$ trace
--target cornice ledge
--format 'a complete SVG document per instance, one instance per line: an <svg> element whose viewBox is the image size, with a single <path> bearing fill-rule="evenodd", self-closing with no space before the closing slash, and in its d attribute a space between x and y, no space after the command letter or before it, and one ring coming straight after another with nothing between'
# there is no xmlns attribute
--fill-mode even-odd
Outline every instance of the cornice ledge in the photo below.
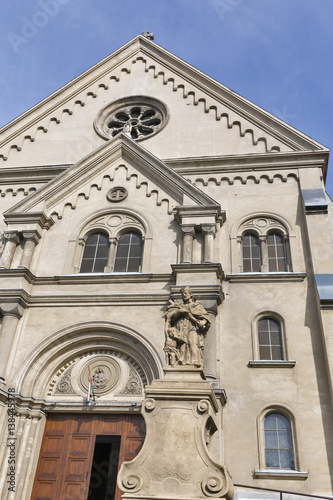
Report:
<svg viewBox="0 0 333 500"><path fill-rule="evenodd" d="M333 299L321 299L320 302L320 309L323 310L333 310Z"/></svg>
<svg viewBox="0 0 333 500"><path fill-rule="evenodd" d="M221 282L224 278L224 273L222 267L220 263L202 263L200 264L172 264L171 267L174 275L178 274L187 273L203 273L210 272L208 273L215 272L217 277Z"/></svg>
<svg viewBox="0 0 333 500"><path fill-rule="evenodd" d="M304 471L297 471L280 469L272 470L257 470L253 471L253 477L259 479L286 479L305 480L309 477L309 473Z"/></svg>
<svg viewBox="0 0 333 500"><path fill-rule="evenodd" d="M208 301L206 305L205 304L206 309L212 307L212 311L216 312L214 308L216 304L220 305L224 298L224 294L222 290L222 286L219 284L213 285L197 284L193 284L190 282L186 285L190 287L195 299L198 297L201 302ZM182 296L181 291L184 285L174 285L170 287L170 296L168 296L168 299L177 300L181 300ZM208 305L212 301L215 303L212 305Z"/></svg>
<svg viewBox="0 0 333 500"><path fill-rule="evenodd" d="M326 176L329 153L327 149L312 151L303 151L264 153L252 153L237 155L221 155L196 157L168 158L161 160L181 174L199 173L197 170L200 166L200 173L205 173L216 172L228 170L228 171L274 169L307 168L319 167L323 169L325 177Z"/></svg>
<svg viewBox="0 0 333 500"><path fill-rule="evenodd" d="M7 225L12 224L38 224L41 229L49 229L55 222L53 218L48 216L43 212L24 212L26 213L8 211L4 213L4 219Z"/></svg>
<svg viewBox="0 0 333 500"><path fill-rule="evenodd" d="M12 289L14 290L7 289L3 289L1 292L0 301L2 305L5 304L17 303L19 305L24 309L28 308L30 304L31 297L32 296L23 289Z"/></svg>
<svg viewBox="0 0 333 500"><path fill-rule="evenodd" d="M292 368L296 365L296 361L282 360L253 360L248 362L248 367L255 368Z"/></svg>
<svg viewBox="0 0 333 500"><path fill-rule="evenodd" d="M0 278L24 278L29 284L33 284L35 283L37 279L35 275L31 273L30 269L24 268L8 269L4 268L0 268Z"/></svg>
<svg viewBox="0 0 333 500"><path fill-rule="evenodd" d="M285 272L277 273L273 272L271 273L245 273L229 274L225 276L225 279L231 283L249 283L253 282L257 283L268 282L303 282L307 275L306 273L289 272Z"/></svg>
<svg viewBox="0 0 333 500"><path fill-rule="evenodd" d="M30 183L34 182L37 183L43 183L48 182L56 177L69 168L73 164L67 164L65 165L51 165L21 166L5 168L1 169L2 184L10 184L14 182L19 184Z"/></svg>
<svg viewBox="0 0 333 500"><path fill-rule="evenodd" d="M169 293L151 293L137 294L133 293L115 294L88 294L82 293L74 295L73 294L51 295L34 295L30 300L29 306L32 307L50 306L59 307L65 307L69 305L73 307L79 307L83 304L87 305L102 306L113 304L130 306L131 305L143 305L158 304L163 305L169 300Z"/></svg>
<svg viewBox="0 0 333 500"><path fill-rule="evenodd" d="M40 398L36 398L32 396L23 395L18 392L12 392L8 393L5 389L0 389L0 402L4 404L8 403L8 397L15 400L15 411L20 414L24 414L29 417L33 417L35 416L40 417L47 414L45 412L47 403L44 399Z"/></svg>
<svg viewBox="0 0 333 500"><path fill-rule="evenodd" d="M86 274L81 274L65 275L50 277L38 277L36 280L36 284L48 284L51 282L55 282L60 285L77 284L90 284L111 283L109 284L118 283L138 283L161 282L174 282L173 274L169 273L162 274L144 273L102 273L100 274L88 273Z"/></svg>
<svg viewBox="0 0 333 500"><path fill-rule="evenodd" d="M204 216L205 217L214 217L217 223L221 225L225 222L226 218L226 211L222 210L220 205L212 199L212 204L198 205L189 205L177 206L173 209L173 213L175 218L177 222L181 223L183 217L194 217L193 222L195 226L195 218Z"/></svg>

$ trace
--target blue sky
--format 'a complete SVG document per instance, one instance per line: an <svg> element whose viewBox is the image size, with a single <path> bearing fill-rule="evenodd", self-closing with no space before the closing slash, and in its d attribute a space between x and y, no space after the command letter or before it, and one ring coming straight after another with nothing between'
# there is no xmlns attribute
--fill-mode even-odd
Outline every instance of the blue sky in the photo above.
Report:
<svg viewBox="0 0 333 500"><path fill-rule="evenodd" d="M5 124L87 69L144 30L154 32L157 43L209 75L333 150L332 120L333 108L332 26L333 0L30 0L13 0L2 3L0 25L0 126ZM329 171L326 188L333 197L333 163Z"/></svg>

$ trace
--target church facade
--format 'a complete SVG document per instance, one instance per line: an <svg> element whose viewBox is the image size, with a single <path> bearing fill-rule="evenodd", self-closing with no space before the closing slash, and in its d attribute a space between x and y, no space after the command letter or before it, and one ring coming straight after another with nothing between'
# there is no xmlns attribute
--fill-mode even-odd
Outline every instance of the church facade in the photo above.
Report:
<svg viewBox="0 0 333 500"><path fill-rule="evenodd" d="M164 376L163 368L174 360L175 353L165 341L164 328L167 305L180 302L186 286L210 317L203 353L204 373L215 394L219 414L217 430L209 443L210 455L228 468L240 498L263 498L260 488L321 496L332 496L333 464L333 260L332 203L324 188L329 153L328 149L166 51L146 36L140 35L0 130L1 201L0 380L1 469L0 492L1 499L120 499L121 492L115 485L119 466L137 455L145 438L145 425L141 413L146 387ZM167 471L160 481L174 480L176 497L187 477L185 471ZM180 362L189 363L185 354Z"/></svg>

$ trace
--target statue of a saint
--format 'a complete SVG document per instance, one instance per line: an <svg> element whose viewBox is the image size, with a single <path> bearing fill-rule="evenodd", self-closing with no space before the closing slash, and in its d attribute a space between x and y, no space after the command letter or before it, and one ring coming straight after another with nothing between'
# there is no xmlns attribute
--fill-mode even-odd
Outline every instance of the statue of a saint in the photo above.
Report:
<svg viewBox="0 0 333 500"><path fill-rule="evenodd" d="M166 356L166 364L171 366L184 365L192 365L198 368L203 368L203 355L204 339L211 323L207 312L201 304L195 300L189 287L185 287L181 289L183 304L178 303L170 300L165 315L165 345L164 349Z"/></svg>

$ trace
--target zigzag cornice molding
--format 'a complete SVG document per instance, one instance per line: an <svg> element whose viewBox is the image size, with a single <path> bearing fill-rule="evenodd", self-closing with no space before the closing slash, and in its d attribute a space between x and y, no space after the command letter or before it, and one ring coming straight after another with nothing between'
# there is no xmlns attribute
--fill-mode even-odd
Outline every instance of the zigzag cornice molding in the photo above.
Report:
<svg viewBox="0 0 333 500"><path fill-rule="evenodd" d="M279 146L273 146L268 150L266 137L259 137L255 140L255 133L253 129L242 130L241 122L237 120L230 122L228 113L223 112L219 114L215 104L208 107L206 97L196 98L195 90L185 90L185 84L176 84L174 77L167 77L165 70L157 70L157 64L161 62L170 70L198 90L207 94L216 101L258 127L270 136L274 137L294 150L307 149L310 141L318 149L323 149L322 146L271 115L243 98L163 49L152 42L147 46L147 40L140 36L133 40L138 43L136 50L132 51L129 57L125 48L130 46L133 41L63 87L53 94L6 126L0 131L4 133L14 124L27 117L34 111L44 107L62 93L68 90L76 83L98 69L104 64L108 65L105 70L91 78L78 88L52 106L47 108L15 132L7 136L0 144L0 148L8 144L17 137L26 134L19 142L10 145L6 153L1 153L0 158L6 162L12 148L21 151L25 140L34 142L39 131L47 133L52 123L59 124L63 113L72 115L76 106L83 107L88 98L96 98L100 89L108 90L110 82L119 82L122 73L132 73L129 67L138 61L144 62L144 72L153 71L153 78L161 76L163 85L173 83L172 92L182 88L184 99L192 97L195 107L202 103L205 114L214 111L216 121L226 117L228 129L238 125L241 138L248 134L252 135L252 141L253 145L263 142L267 151L279 151ZM288 128L293 131L294 136L297 131L297 138L306 143L301 145L280 132L274 129L260 119L259 113L268 116L270 121L280 124L281 129ZM39 125L35 130L28 133L29 129L48 117L48 123ZM110 59L115 59L112 69L114 73L118 70L118 75L113 74L109 77L110 69ZM154 65L141 54L145 53L153 59ZM119 57L119 51L124 50L124 58ZM98 82L98 87L92 91L91 86ZM59 116L50 116L57 111ZM107 82L100 81L107 76ZM88 87L89 91L82 95ZM198 77L201 85L199 90ZM124 64L128 67L119 67ZM242 102L242 108L238 104ZM244 106L250 109L244 109Z"/></svg>
<svg viewBox="0 0 333 500"><path fill-rule="evenodd" d="M188 179L189 182L193 182L196 186L201 187L213 186L234 185L261 184L265 183L265 184L269 183L270 184L279 182L284 183L298 181L298 177L295 173L281 174L271 174L251 175L240 175L230 176L224 175L221 177L213 177L203 176L193 179Z"/></svg>
<svg viewBox="0 0 333 500"><path fill-rule="evenodd" d="M138 173L130 173L130 168L124 164L119 164L113 168L113 172L111 174L107 174L102 177L99 183L95 182L89 186L86 186L86 190L75 194L75 201L68 201L63 204L60 210L58 209L51 212L51 216L55 216L59 219L63 218L66 208L69 208L75 210L79 204L81 198L85 201L90 200L91 193L94 189L101 191L107 179L112 183L117 179L118 175L122 169L126 171L126 178L121 180L123 185L132 181L135 181L135 188L139 189L143 188L144 194L147 198L155 198L155 204L159 207L164 204L166 206L167 212L170 216L173 212L171 206L172 200L163 193L155 186L151 187L149 182L145 180L140 180ZM111 189L111 185L106 189Z"/></svg>
<svg viewBox="0 0 333 500"><path fill-rule="evenodd" d="M36 187L32 187L26 188L19 186L21 187L2 189L0 189L0 196L3 197L10 196L14 197L19 195L22 194L23 196L27 196L36 191L37 189Z"/></svg>
<svg viewBox="0 0 333 500"><path fill-rule="evenodd" d="M21 201L5 212L5 216L14 212L27 212L34 210L36 206L47 206L49 211L68 197L73 192L80 189L83 184L96 184L96 177L110 174L110 168L113 163L117 165L127 163L148 181L157 186L162 186L167 196L172 198L177 204L182 204L185 195L197 205L219 207L219 204L208 195L188 182L179 174L126 135L122 133L114 139L103 144L92 153L64 172L52 181L40 188L37 192L27 199Z"/></svg>
<svg viewBox="0 0 333 500"><path fill-rule="evenodd" d="M255 132L253 129L244 127L239 119L231 120L230 113L224 112L218 112L217 105L214 104L208 105L205 97L197 97L195 90L186 89L183 83L176 83L174 77L167 76L165 71L159 70L157 66L150 63L150 61L142 56L137 56L136 58L126 63L132 65L138 62L142 62L144 66L144 70L147 74L152 71L152 75L154 79L160 78L163 85L172 84L172 91L175 92L181 90L184 99L191 99L194 106L198 106L202 104L202 110L206 113L213 112L216 122L225 119L227 130L238 126L240 138L244 138L247 134L251 136L251 141L253 146L257 146L262 142L266 152L280 151L280 147L276 145L269 148L267 142L269 138L262 136L255 138ZM98 90L88 92L80 98L70 98L65 101L66 107L61 110L59 115L59 109L56 108L58 115L50 117L48 112L37 121L45 119L49 120L47 124L38 126L35 131L32 131L21 139L19 144L11 144L8 149L6 154L0 154L0 158L5 161L9 158L11 150L22 151L25 141L35 142L38 132L47 133L53 123L60 124L64 113L72 116L77 106L84 107L89 98L96 98L100 89L108 90L110 85L103 83L99 83ZM109 76L110 83L120 81L122 73L131 74L131 68L124 67L120 69L119 75L113 75ZM238 115L241 115L238 109L233 111ZM213 100L218 100L218 96L212 96ZM7 145L4 140L0 147ZM251 122L248 117L243 118ZM228 108L226 103L222 103Z"/></svg>
<svg viewBox="0 0 333 500"><path fill-rule="evenodd" d="M193 105L198 106L202 103L202 110L206 113L213 113L216 121L226 120L226 128L231 129L238 126L240 138L244 138L247 134L251 136L251 141L253 146L257 146L262 142L266 152L280 151L280 146L273 146L269 149L267 142L269 138L265 137L261 137L255 138L255 132L253 129L244 127L238 119L232 120L229 113L225 112L218 112L217 105L208 105L205 96L197 97L195 90L186 89L183 83L176 83L174 77L166 75L166 72L160 69L154 64L152 65L150 61L139 54L135 59L127 62L127 67L120 68L118 75L114 75L108 76L109 82L105 83L99 83L98 88L93 91L89 90L85 95L82 95L82 89L80 93L76 92L75 96L64 100L65 107L59 111L61 104L57 107L55 107L54 112L58 112L58 116L51 116L49 111L35 120L35 123L40 123L40 120L46 119L47 123L43 125L41 124L34 130L30 130L33 124L29 124L21 133L30 132L20 138L19 143L9 145L7 153L0 155L3 161L7 161L9 157L11 150L22 151L25 141L35 142L39 132L48 133L52 124L60 124L65 113L71 116L76 112L77 108L84 107L89 98L96 98L101 89L108 90L111 82L115 83L119 82L123 73L130 74L132 71L129 66L142 61L144 72L148 73L151 72L154 79L160 78L162 85L172 84L171 90L174 92L181 90L184 99L191 99ZM0 143L0 148L10 142L10 138ZM215 101L218 96L211 96ZM235 114L240 115L237 109ZM229 105L222 103L227 107ZM16 137L20 137L19 133Z"/></svg>

